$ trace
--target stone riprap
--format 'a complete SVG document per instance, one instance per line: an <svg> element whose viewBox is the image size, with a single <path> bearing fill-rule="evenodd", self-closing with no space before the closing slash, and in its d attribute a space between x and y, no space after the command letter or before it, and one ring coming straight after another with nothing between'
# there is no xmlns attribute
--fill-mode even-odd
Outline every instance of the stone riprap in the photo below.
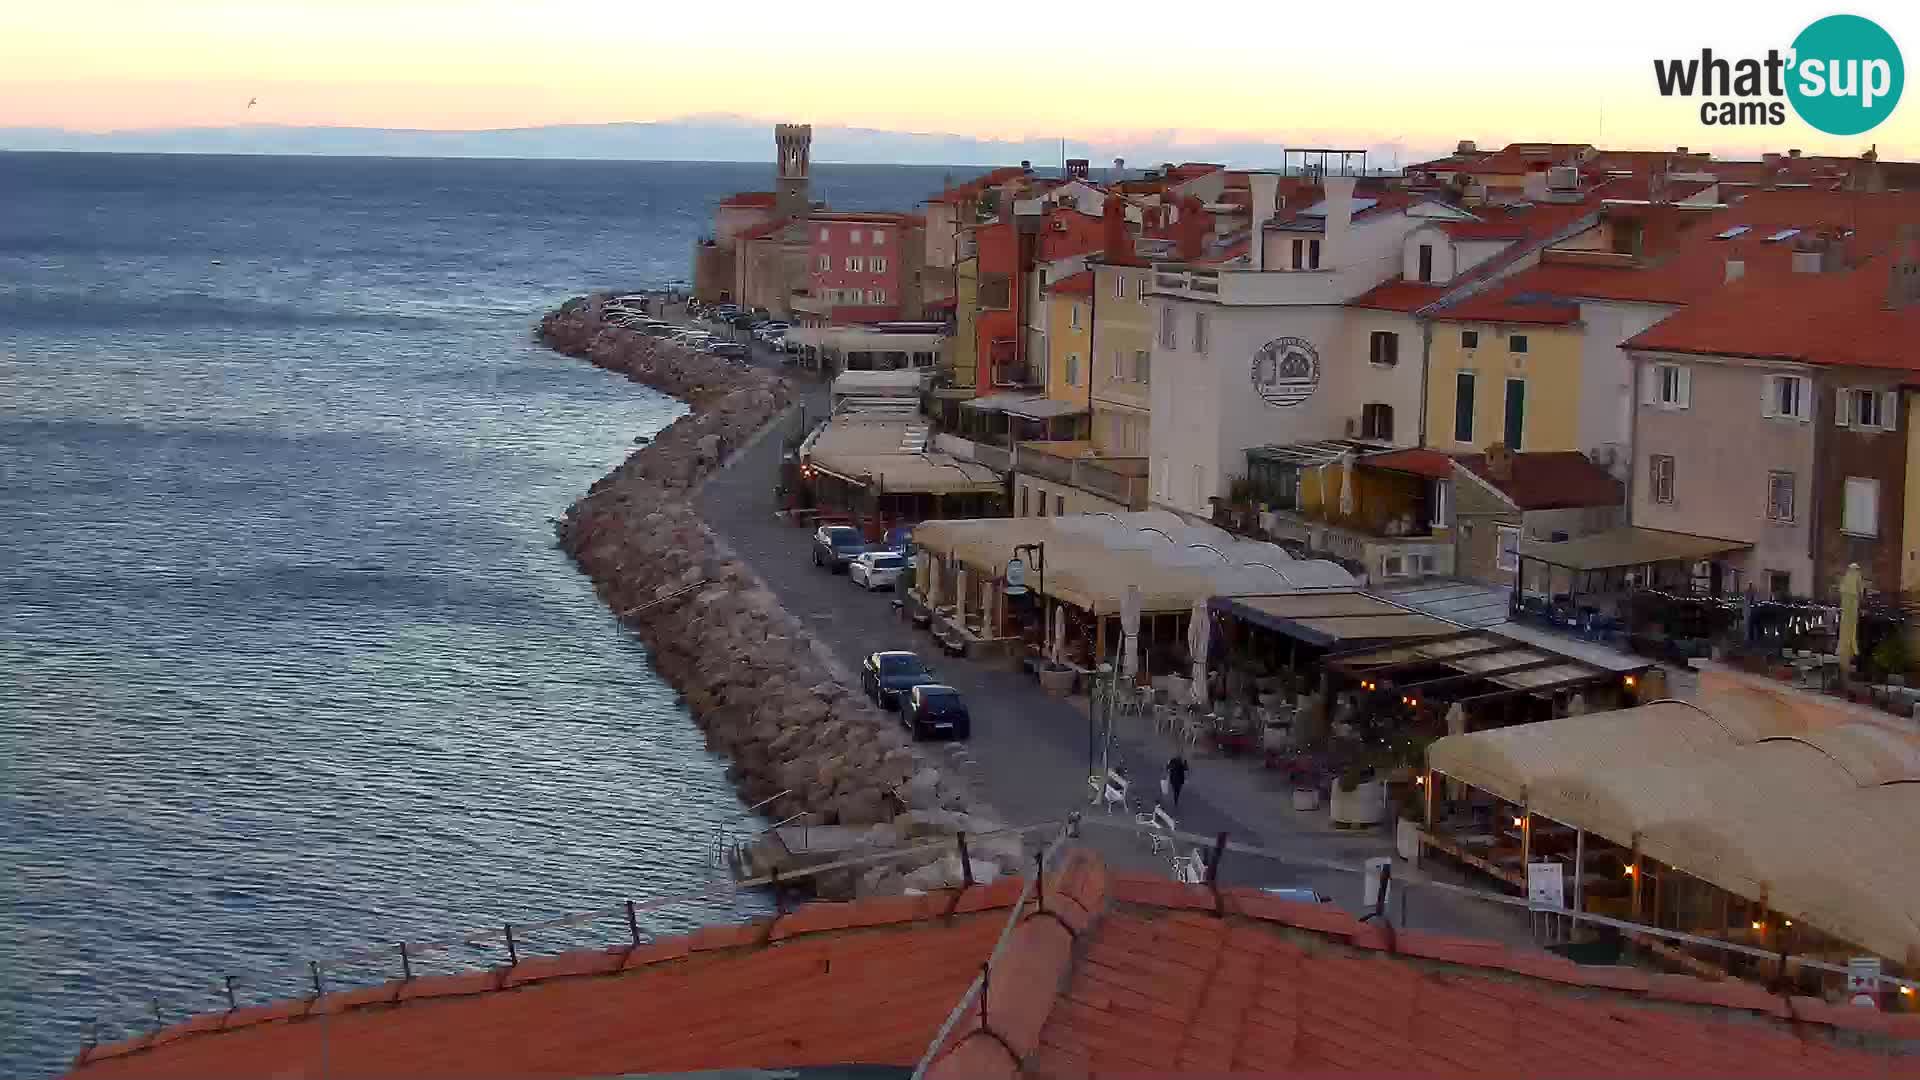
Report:
<svg viewBox="0 0 1920 1080"><path fill-rule="evenodd" d="M541 320L537 337L551 347L675 396L691 407L572 504L556 527L560 542L612 610L649 646L655 667L683 696L711 749L729 759L729 775L748 804L771 800L763 812L775 821L806 812L813 823L867 827L853 854L916 844L962 831L978 836L1001 828L964 780L933 751L914 744L894 717L875 708L806 628L699 517L692 498L702 480L785 413L795 394L778 375L611 325L600 319L601 296L574 299ZM871 894L958 884L959 860L930 853L822 882L823 892ZM1003 870L1018 872L1023 851L1016 836L983 836L971 846L976 880Z"/></svg>

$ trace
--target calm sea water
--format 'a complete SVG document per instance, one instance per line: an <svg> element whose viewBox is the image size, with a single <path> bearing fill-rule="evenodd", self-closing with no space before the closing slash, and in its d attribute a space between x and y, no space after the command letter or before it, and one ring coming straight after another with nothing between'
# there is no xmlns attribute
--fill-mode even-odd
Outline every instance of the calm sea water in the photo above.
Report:
<svg viewBox="0 0 1920 1080"><path fill-rule="evenodd" d="M99 1021L103 1040L223 1004L222 975L286 969L273 979L242 978L241 1002L301 991L305 960L698 888L708 879L704 844L742 809L679 703L553 545L549 521L679 404L531 344L528 332L542 310L587 288L644 286L686 276L689 247L726 191L770 186L768 165L0 154L0 1076L57 1072ZM815 190L841 208L907 208L941 183L940 170L823 166ZM646 916L660 930L709 920L755 902L723 897ZM340 976L379 977L398 959L350 966ZM625 923L612 915L582 934L617 940ZM490 956L471 950L421 961L417 970ZM521 940L533 951L566 942L551 933Z"/></svg>

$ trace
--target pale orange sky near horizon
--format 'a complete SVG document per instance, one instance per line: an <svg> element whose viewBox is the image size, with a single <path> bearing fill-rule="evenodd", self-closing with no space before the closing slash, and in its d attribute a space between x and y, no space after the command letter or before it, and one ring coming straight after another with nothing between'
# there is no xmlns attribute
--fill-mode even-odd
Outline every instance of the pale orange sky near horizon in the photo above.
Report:
<svg viewBox="0 0 1920 1080"><path fill-rule="evenodd" d="M1910 91L1889 120L1862 137L1825 137L1790 116L1786 126L1715 129L1699 123L1696 101L1658 97L1651 59L1697 55L1703 45L1735 57L1786 48L1805 23L1836 10L1793 2L1705 12L1695 5L1619 0L1597 13L1568 5L1469 18L1398 0L1297 9L1222 1L1187 13L1164 6L1101 9L1092 19L1059 7L929 8L859 2L812 8L734 0L712 21L700 5L568 0L539 4L478 0L77 0L62 4L0 0L0 127L56 127L79 131L268 124L464 129L668 119L711 113L1004 138L1062 137L1093 144L1175 130L1186 139L1254 138L1289 144L1402 145L1412 154L1472 137L1487 143L1546 138L1627 147L1694 146L1729 155L1792 146L1815 152L1855 153L1876 142L1885 157L1920 158L1920 91ZM1920 60L1920 4L1871 2L1844 9L1875 19Z"/></svg>

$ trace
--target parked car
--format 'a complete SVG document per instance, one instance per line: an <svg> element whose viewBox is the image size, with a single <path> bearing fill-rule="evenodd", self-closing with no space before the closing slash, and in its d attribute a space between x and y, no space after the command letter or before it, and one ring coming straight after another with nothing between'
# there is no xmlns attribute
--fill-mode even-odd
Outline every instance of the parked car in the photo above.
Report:
<svg viewBox="0 0 1920 1080"><path fill-rule="evenodd" d="M886 550L864 552L849 563L848 574L851 582L870 591L896 588L899 579L907 568L907 559L897 552Z"/></svg>
<svg viewBox="0 0 1920 1080"><path fill-rule="evenodd" d="M914 740L940 735L963 740L970 738L970 714L958 689L943 684L929 683L914 686L901 696L900 710L903 723Z"/></svg>
<svg viewBox="0 0 1920 1080"><path fill-rule="evenodd" d="M715 341L707 346L707 351L714 355L739 360L746 360L751 358L751 348L745 344L723 341Z"/></svg>
<svg viewBox="0 0 1920 1080"><path fill-rule="evenodd" d="M853 559L866 551L866 545L857 529L843 525L820 526L814 534L812 556L816 567L825 567L836 573L844 572Z"/></svg>
<svg viewBox="0 0 1920 1080"><path fill-rule="evenodd" d="M898 708L902 694L917 686L936 683L936 678L915 653L904 651L879 651L871 654L863 661L861 677L863 689L874 702L884 709L892 710Z"/></svg>
<svg viewBox="0 0 1920 1080"><path fill-rule="evenodd" d="M908 525L894 527L886 533L882 546L887 550L895 552L910 559L915 550L912 543L913 526Z"/></svg>

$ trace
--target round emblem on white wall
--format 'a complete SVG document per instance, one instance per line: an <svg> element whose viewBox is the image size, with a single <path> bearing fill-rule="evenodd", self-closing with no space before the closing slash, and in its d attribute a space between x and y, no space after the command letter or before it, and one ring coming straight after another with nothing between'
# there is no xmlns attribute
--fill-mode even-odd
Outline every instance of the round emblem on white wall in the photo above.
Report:
<svg viewBox="0 0 1920 1080"><path fill-rule="evenodd" d="M1253 358L1250 380L1262 399L1272 406L1281 407L1295 406L1307 400L1317 387L1320 377L1320 363L1317 352L1311 343L1300 337L1284 337L1270 342L1260 348Z"/></svg>

